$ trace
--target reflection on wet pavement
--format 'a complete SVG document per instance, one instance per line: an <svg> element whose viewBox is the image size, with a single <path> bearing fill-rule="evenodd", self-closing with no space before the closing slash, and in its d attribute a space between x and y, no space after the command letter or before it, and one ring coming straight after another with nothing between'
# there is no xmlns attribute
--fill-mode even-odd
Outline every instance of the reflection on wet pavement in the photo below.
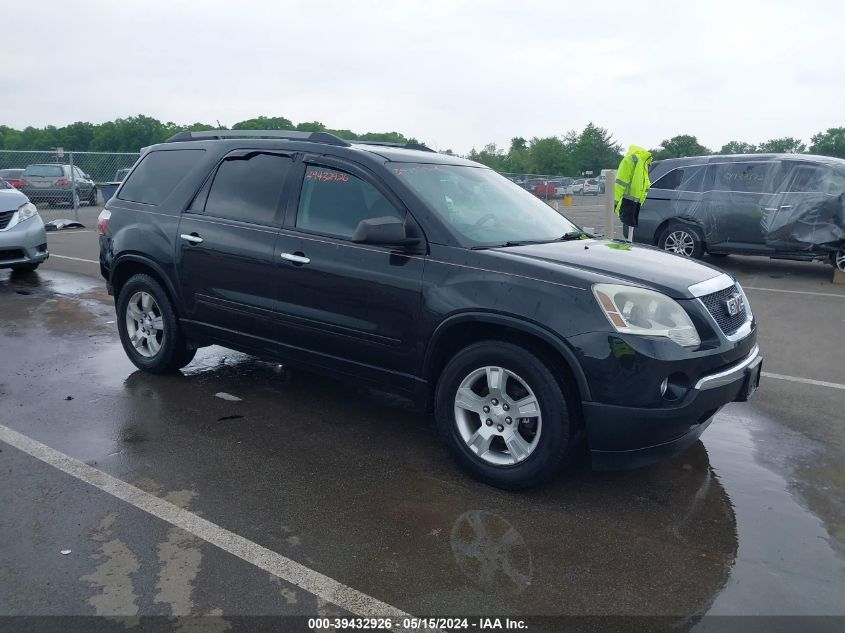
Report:
<svg viewBox="0 0 845 633"><path fill-rule="evenodd" d="M154 376L134 370L113 332L113 310L98 289L48 274L24 296L17 281L0 284L0 315L15 323L15 335L2 338L3 356L20 360L13 374L1 378L0 394L7 403L1 422L128 482L156 481L157 491L189 491L191 510L243 536L406 611L419 614L661 614L687 618L706 613L843 613L845 569L822 523L792 492L788 480L760 459L751 426L776 423L755 418L754 407L725 409L697 445L671 461L632 472L593 473L582 459L551 485L525 493L506 493L475 483L457 469L437 440L429 417L395 396L348 385L219 348L203 349L181 376ZM202 590L212 582L199 562L201 545L170 533L158 543L155 564L174 571L149 591L180 612L200 612ZM274 588L276 600L291 607L299 600L286 586ZM222 400L214 395L222 391L241 400ZM131 565L120 568L132 577Z"/></svg>

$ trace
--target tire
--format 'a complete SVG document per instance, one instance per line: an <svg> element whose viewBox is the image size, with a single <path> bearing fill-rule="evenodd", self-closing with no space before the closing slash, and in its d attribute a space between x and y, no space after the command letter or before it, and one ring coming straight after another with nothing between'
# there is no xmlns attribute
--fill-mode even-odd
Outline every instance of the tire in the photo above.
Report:
<svg viewBox="0 0 845 633"><path fill-rule="evenodd" d="M145 274L136 274L127 281L121 290L116 304L117 322L120 339L126 354L135 366L150 373L159 374L173 373L190 363L197 350L188 348L169 296L155 279ZM155 319L147 318L151 313ZM130 313L130 302L133 308ZM138 345L132 342L137 339Z"/></svg>
<svg viewBox="0 0 845 633"><path fill-rule="evenodd" d="M831 264L837 269L841 271L845 272L845 247L843 247L831 254Z"/></svg>
<svg viewBox="0 0 845 633"><path fill-rule="evenodd" d="M472 476L489 485L508 490L524 489L538 485L550 478L569 461L576 443L576 424L571 413L569 390L561 385L546 365L536 356L522 347L499 341L485 341L468 346L456 354L448 363L442 372L435 391L435 414L439 433L461 466ZM505 376L505 390L490 390L490 375ZM509 417L521 399L526 413L537 412L534 416ZM533 408L527 399L533 398Z"/></svg>
<svg viewBox="0 0 845 633"><path fill-rule="evenodd" d="M20 264L16 264L11 266L12 271L19 272L32 272L36 270L40 264L40 262L38 263Z"/></svg>
<svg viewBox="0 0 845 633"><path fill-rule="evenodd" d="M705 245L699 230L688 225L676 224L669 224L661 233L658 239L658 247L669 252L682 256L697 259L702 259L705 251Z"/></svg>

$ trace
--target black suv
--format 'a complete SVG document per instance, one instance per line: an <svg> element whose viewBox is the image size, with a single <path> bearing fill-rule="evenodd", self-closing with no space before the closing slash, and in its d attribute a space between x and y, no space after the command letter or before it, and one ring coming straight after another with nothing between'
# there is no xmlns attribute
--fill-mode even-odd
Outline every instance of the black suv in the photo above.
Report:
<svg viewBox="0 0 845 633"><path fill-rule="evenodd" d="M146 150L100 216L100 263L117 307L119 334L128 357L141 369L157 373L176 371L191 361L198 347L213 344L395 390L434 410L441 434L461 464L479 479L504 488L528 487L552 475L586 436L595 468L632 467L672 454L694 442L725 403L748 398L758 384L761 364L754 320L745 294L733 279L717 269L649 247L596 239L518 186L484 166L417 146L395 146L345 141L325 133L219 131L181 134Z"/></svg>

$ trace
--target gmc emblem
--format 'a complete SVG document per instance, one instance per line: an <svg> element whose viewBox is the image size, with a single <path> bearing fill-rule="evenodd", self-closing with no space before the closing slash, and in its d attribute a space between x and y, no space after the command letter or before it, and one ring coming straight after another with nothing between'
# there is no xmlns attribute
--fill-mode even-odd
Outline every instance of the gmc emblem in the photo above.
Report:
<svg viewBox="0 0 845 633"><path fill-rule="evenodd" d="M728 315L732 317L737 315L741 313L744 308L743 301L741 295L735 294L730 297L725 301L725 305Z"/></svg>

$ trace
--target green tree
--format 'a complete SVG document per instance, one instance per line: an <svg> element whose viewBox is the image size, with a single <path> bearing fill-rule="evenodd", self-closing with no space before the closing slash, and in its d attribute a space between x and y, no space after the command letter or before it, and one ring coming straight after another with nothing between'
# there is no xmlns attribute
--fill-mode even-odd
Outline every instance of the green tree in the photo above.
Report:
<svg viewBox="0 0 845 633"><path fill-rule="evenodd" d="M507 165L506 158L503 152L497 147L495 143L487 144L480 152L473 148L468 155L467 158L485 165L497 171L506 171Z"/></svg>
<svg viewBox="0 0 845 633"><path fill-rule="evenodd" d="M824 132L820 132L811 138L810 153L841 158L845 158L845 127L839 127L837 128L830 128Z"/></svg>
<svg viewBox="0 0 845 633"><path fill-rule="evenodd" d="M792 154L803 153L806 149L806 145L799 139L788 137L773 139L760 144L758 150L763 153L794 153Z"/></svg>
<svg viewBox="0 0 845 633"><path fill-rule="evenodd" d="M705 155L713 153L710 149L700 144L695 136L689 135L678 135L669 139L662 141L661 146L655 150L652 150L653 158L657 160L668 158L672 158Z"/></svg>
<svg viewBox="0 0 845 633"><path fill-rule="evenodd" d="M524 137L515 137L511 139L511 145L506 157L507 171L513 173L531 173L536 169L533 165L528 143Z"/></svg>
<svg viewBox="0 0 845 633"><path fill-rule="evenodd" d="M254 118L238 122L233 125L231 129L250 130L291 130L295 128L294 124L289 119L280 116L274 117L259 116Z"/></svg>
<svg viewBox="0 0 845 633"><path fill-rule="evenodd" d="M752 144L740 141L731 141L722 146L719 152L721 154L747 154L754 153L758 151L756 146Z"/></svg>
<svg viewBox="0 0 845 633"><path fill-rule="evenodd" d="M573 169L569 154L562 140L557 137L535 138L530 139L528 152L530 157L530 172L545 175L564 175L570 173Z"/></svg>
<svg viewBox="0 0 845 633"><path fill-rule="evenodd" d="M599 127L590 122L581 133L576 136L572 134L566 136L564 145L571 156L570 163L570 173L574 168L574 173L578 175L586 171L591 171L595 174L599 174L602 168L616 168L622 157L622 146L614 140L611 134L605 128Z"/></svg>

